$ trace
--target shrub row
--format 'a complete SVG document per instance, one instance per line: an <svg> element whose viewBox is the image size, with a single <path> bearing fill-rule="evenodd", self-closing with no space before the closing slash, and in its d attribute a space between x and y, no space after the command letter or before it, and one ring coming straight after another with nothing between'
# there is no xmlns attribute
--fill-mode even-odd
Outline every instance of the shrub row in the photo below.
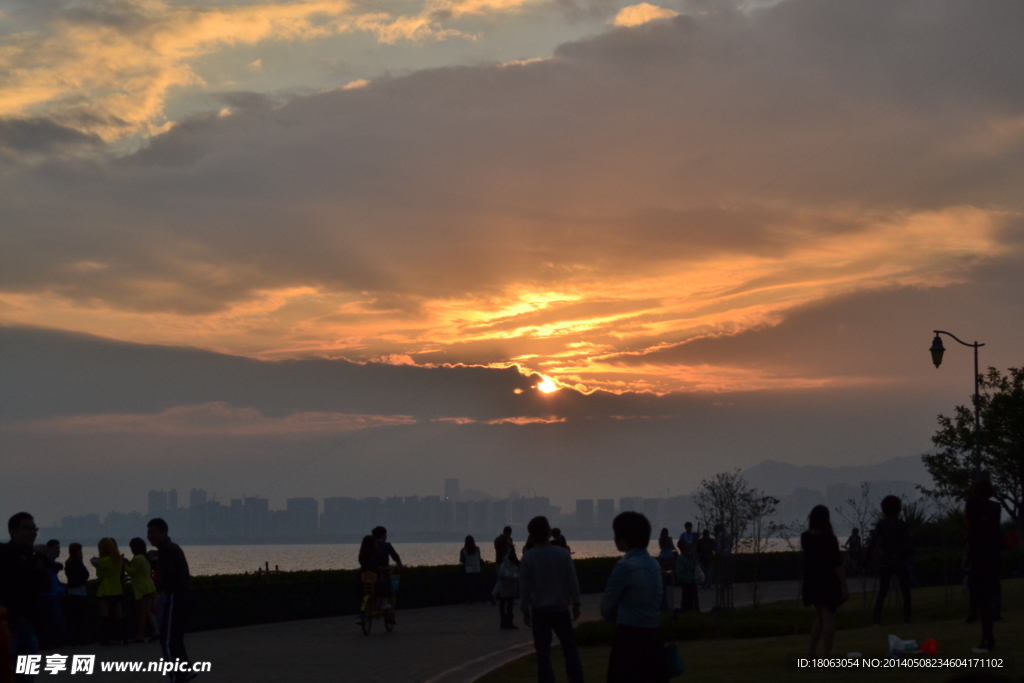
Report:
<svg viewBox="0 0 1024 683"><path fill-rule="evenodd" d="M196 631L272 622L356 614L360 603L362 587L356 570L323 570L313 571L203 576L193 577L196 608L193 627ZM400 609L456 604L465 599L461 569L455 566L406 567L402 573L397 601ZM758 558L748 555L734 555L734 574L736 582L747 582L753 579L755 561L759 581L797 580L801 577L800 553L765 553ZM946 577L950 583L959 583L963 577L961 552L922 550L916 554L914 564L915 576L923 586L941 585ZM584 558L575 562L582 593L601 593L617 558ZM1021 564L1022 551L1003 553L1003 577L1010 577ZM489 590L495 579L494 564L484 562L484 585ZM129 590L125 600L125 614L133 614ZM94 580L90 585L90 593L95 594Z"/></svg>

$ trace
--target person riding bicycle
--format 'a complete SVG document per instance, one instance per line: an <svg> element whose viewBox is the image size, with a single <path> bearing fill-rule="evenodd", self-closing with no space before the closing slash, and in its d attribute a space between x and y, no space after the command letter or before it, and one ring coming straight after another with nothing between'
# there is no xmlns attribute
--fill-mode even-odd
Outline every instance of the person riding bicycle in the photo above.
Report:
<svg viewBox="0 0 1024 683"><path fill-rule="evenodd" d="M385 602L383 609L385 613L385 624L395 625L395 592L394 585L391 579L390 560L393 559L399 571L404 567L399 556L387 539L387 530L382 526L378 526L371 531L376 544L376 570L381 578L378 584L378 595L384 598Z"/></svg>
<svg viewBox="0 0 1024 683"><path fill-rule="evenodd" d="M362 540L358 557L360 572L377 572L376 541L372 535L365 535Z"/></svg>

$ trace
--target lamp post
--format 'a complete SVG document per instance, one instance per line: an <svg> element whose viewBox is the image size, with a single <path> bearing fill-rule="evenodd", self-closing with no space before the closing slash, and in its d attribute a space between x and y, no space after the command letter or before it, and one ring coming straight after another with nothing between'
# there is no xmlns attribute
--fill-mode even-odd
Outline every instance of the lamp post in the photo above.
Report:
<svg viewBox="0 0 1024 683"><path fill-rule="evenodd" d="M981 472L981 440L979 383L978 360L978 348L985 345L977 342L971 343L964 342L951 333L939 330L934 330L935 335L930 350L933 362L936 368L940 366L945 349L939 334L945 334L961 344L974 349L974 401L975 423L975 440L974 457L972 478L977 481Z"/></svg>

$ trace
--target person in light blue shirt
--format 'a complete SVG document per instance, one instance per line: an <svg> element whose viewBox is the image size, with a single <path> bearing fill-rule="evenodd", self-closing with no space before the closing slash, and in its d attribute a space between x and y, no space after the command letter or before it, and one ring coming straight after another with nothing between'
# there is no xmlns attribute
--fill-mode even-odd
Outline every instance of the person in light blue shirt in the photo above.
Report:
<svg viewBox="0 0 1024 683"><path fill-rule="evenodd" d="M679 541L684 541L694 548L697 540L697 536L693 531L693 526L691 522L686 522L684 526L685 531L679 535Z"/></svg>
<svg viewBox="0 0 1024 683"><path fill-rule="evenodd" d="M570 683L584 683L584 675L573 633L573 621L579 618L581 609L579 584L574 565L568 550L550 544L551 528L546 517L538 516L530 520L527 529L534 548L524 551L519 570L520 593L524 624L532 628L537 662L539 683L556 683L551 658L552 633L558 636L565 659L567 677Z"/></svg>
<svg viewBox="0 0 1024 683"><path fill-rule="evenodd" d="M657 561L648 554L647 547L650 543L651 527L646 517L640 513L629 511L618 514L613 523L616 547L625 554L615 566L607 583L600 607L602 617L616 625L610 658L607 679L609 683L630 683L638 680L647 683L661 683L668 680L664 645L660 633L662 583L661 568Z"/></svg>

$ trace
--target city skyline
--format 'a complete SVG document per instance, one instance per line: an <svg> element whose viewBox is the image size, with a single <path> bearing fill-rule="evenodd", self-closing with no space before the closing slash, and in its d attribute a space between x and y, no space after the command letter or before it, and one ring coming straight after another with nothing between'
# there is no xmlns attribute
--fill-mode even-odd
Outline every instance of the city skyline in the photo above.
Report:
<svg viewBox="0 0 1024 683"><path fill-rule="evenodd" d="M694 493L656 497L633 496L576 499L571 509L551 504L550 497L512 493L505 497L494 497L479 490L461 490L458 478L444 479L443 494L433 495L346 497L294 497L284 500L284 507L271 508L269 498L245 495L222 502L203 489L190 489L186 505L180 504L177 489L148 491L146 513L109 511L102 519L97 513L64 516L59 523L43 530L76 539L129 533L154 517L163 517L176 529L176 536L192 542L229 541L271 541L358 540L376 525L386 526L393 536L405 540L450 540L460 534L496 532L508 524L522 531L529 519L540 514L548 517L553 527L564 527L568 533L588 537L609 537L613 515L626 510L642 511L656 528L668 525L678 532L686 521L701 529L699 510ZM781 495L773 521L797 526L813 505L824 504L837 512L836 528L842 530L850 525L838 511L860 497L860 484L841 482L822 482L819 488L797 485L790 494ZM895 480L863 481L872 488L869 504L876 506L883 496L893 494L908 500L918 497L914 481Z"/></svg>

